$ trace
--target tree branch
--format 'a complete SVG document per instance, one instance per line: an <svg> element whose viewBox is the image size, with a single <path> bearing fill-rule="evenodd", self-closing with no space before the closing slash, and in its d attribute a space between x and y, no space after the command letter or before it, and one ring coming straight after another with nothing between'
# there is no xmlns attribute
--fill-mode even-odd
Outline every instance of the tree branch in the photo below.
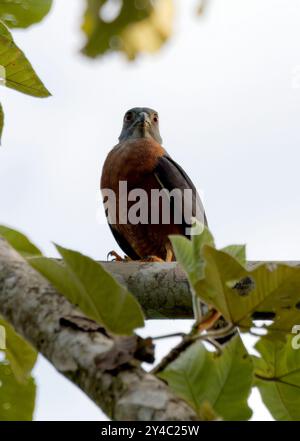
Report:
<svg viewBox="0 0 300 441"><path fill-rule="evenodd" d="M186 275L181 268L176 262L170 263L154 263L132 262L100 262L104 268L108 271L135 296L141 305L147 318L152 319L193 319L193 314L192 297Z"/></svg>
<svg viewBox="0 0 300 441"><path fill-rule="evenodd" d="M131 261L127 262L112 262L100 261L101 265L109 272L135 296L141 305L147 319L193 319L193 310L191 293L186 275L179 265L175 262L169 263L155 263L135 262ZM276 262L249 261L246 267L250 270L260 264L265 263L271 268ZM287 262L279 262L294 266L300 266L300 262L292 261ZM204 309L204 313L208 310Z"/></svg>
<svg viewBox="0 0 300 441"><path fill-rule="evenodd" d="M23 336L56 367L56 369L80 387L110 418L119 420L193 420L197 418L192 409L184 402L172 394L168 387L154 376L141 369L138 362L134 359L113 370L107 367L111 364L111 354L117 351L121 342L97 329L88 330L64 325L62 319L77 316L79 311L62 296L41 276L26 263L7 243L4 239L0 238L0 312L16 329ZM192 318L192 302L188 282L184 273L176 263L101 262L105 269L111 273L135 295L141 304L148 318ZM249 269L262 262L248 262ZM299 265L299 262L285 262L291 265ZM267 262L272 268L274 262Z"/></svg>
<svg viewBox="0 0 300 441"><path fill-rule="evenodd" d="M15 328L25 338L54 365L57 370L77 385L112 419L121 420L197 420L194 412L184 401L173 395L166 384L140 367L136 360L120 365L113 369L110 367L112 353L118 350L118 340L98 330L93 329L88 332L81 329L62 325L62 319L67 317L78 316L78 310L61 295L41 276L26 263L4 240L0 237L0 312Z"/></svg>
<svg viewBox="0 0 300 441"><path fill-rule="evenodd" d="M109 272L135 296L141 305L147 319L193 319L193 313L192 298L186 274L176 262L166 263L124 262L114 262L100 261L101 265ZM247 264L248 269L252 269L259 264L266 263L271 267L275 262L249 261ZM293 266L300 266L300 262L294 261L280 262ZM17 264L26 267L26 262L22 261ZM49 283L49 289L52 289Z"/></svg>

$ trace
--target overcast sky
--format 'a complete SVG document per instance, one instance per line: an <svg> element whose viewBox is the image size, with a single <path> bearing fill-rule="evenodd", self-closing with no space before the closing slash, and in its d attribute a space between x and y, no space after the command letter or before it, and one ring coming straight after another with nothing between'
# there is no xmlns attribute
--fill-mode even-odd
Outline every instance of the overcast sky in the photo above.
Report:
<svg viewBox="0 0 300 441"><path fill-rule="evenodd" d="M79 29L79 20L83 10L83 0L70 0L62 2L56 1L51 14L40 24L25 31L14 31L14 36L53 95L50 99L38 100L1 87L1 98L6 118L0 157L0 194L1 202L0 223L14 227L24 232L49 255L54 255L53 241L99 259L105 259L108 251L117 248L107 226L99 222L99 180L105 155L118 140L124 111L135 106L147 106L158 110L164 145L175 160L183 166L202 193L210 227L219 246L235 243L247 243L248 259L300 260L299 148L300 72L300 10L298 0L212 0L205 17L195 16L196 0L177 1L175 36L158 55L143 57L131 65L118 55L109 56L96 62L85 59L78 51L83 42ZM59 374L44 360L40 359L35 370L38 386L38 403L34 419L103 419L102 415L93 403ZM189 322L157 321L148 324L143 334L157 335L170 330L188 329ZM251 398L255 419L271 418L255 394ZM161 343L158 352L160 356L170 348L174 341Z"/></svg>

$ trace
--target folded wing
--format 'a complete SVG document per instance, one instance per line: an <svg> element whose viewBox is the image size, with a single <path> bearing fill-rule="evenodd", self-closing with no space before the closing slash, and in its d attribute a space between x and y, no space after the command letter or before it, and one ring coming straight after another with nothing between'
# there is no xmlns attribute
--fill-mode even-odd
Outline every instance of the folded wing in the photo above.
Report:
<svg viewBox="0 0 300 441"><path fill-rule="evenodd" d="M183 198L185 188L186 189L190 189L192 194L192 198L185 197L183 202L185 205L185 213L191 213L192 217L196 217L199 222L207 226L207 220L204 208L199 195L193 183L189 177L179 164L178 164L168 155L164 155L159 158L156 166L153 172L161 187L166 189L170 192L175 189L180 189ZM191 226L190 219L185 219L184 212L182 209L182 224L184 228L188 228ZM174 209L174 201L172 198L171 203L171 209ZM186 234L187 237L190 237Z"/></svg>

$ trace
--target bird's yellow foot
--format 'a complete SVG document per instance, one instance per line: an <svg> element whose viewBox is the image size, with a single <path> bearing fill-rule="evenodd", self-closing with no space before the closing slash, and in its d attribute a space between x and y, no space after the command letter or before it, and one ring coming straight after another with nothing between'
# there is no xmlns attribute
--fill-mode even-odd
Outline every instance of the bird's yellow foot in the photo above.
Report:
<svg viewBox="0 0 300 441"><path fill-rule="evenodd" d="M114 258L111 260L120 262L122 261L126 261L131 260L127 257L129 256L125 256L123 259L116 251L110 251L107 256L107 260L108 260L112 257Z"/></svg>
<svg viewBox="0 0 300 441"><path fill-rule="evenodd" d="M141 261L139 262L164 262L164 260L156 256L148 256L139 260Z"/></svg>

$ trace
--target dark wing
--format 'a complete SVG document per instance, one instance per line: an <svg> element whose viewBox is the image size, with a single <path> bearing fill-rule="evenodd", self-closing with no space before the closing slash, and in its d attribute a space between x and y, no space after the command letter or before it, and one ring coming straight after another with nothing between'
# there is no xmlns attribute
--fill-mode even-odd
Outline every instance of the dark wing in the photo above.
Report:
<svg viewBox="0 0 300 441"><path fill-rule="evenodd" d="M124 236L123 236L109 223L108 223L114 237L116 241L120 247L125 253L125 254L133 260L139 260L140 258L135 252L127 241Z"/></svg>
<svg viewBox="0 0 300 441"><path fill-rule="evenodd" d="M192 200L185 199L185 207L188 213L192 213L192 216L197 218L198 221L207 226L207 220L202 202L198 193L193 183L181 166L174 161L169 155L165 155L159 158L155 169L154 170L154 174L161 186L169 191L171 191L176 188L181 190L183 192L184 189L192 189ZM190 223L184 219L184 212L181 220L184 227L191 227Z"/></svg>

